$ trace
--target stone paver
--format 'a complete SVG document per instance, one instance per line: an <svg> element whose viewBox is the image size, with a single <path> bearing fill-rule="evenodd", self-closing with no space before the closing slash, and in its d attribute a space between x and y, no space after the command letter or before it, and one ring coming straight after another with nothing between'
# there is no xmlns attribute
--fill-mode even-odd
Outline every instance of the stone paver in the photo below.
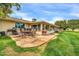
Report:
<svg viewBox="0 0 79 59"><path fill-rule="evenodd" d="M11 38L15 41L16 41L17 46L24 47L22 48L30 47L34 47L39 46L45 43L46 43L53 38L55 38L57 34L52 34L54 35L38 35L34 37L28 36L24 38L16 37L11 36Z"/></svg>

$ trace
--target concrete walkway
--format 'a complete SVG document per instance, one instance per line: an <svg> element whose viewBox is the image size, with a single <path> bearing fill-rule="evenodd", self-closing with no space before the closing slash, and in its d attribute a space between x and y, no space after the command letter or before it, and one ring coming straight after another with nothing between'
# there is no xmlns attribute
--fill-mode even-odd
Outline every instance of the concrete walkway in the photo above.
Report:
<svg viewBox="0 0 79 59"><path fill-rule="evenodd" d="M15 37L13 36L10 37L15 41L16 41L16 45L22 47L22 48L33 47L39 46L43 44L48 42L50 40L56 38L56 35L58 34L55 34L51 35L36 35L35 37L27 36L23 38L21 37L17 37L13 38Z"/></svg>

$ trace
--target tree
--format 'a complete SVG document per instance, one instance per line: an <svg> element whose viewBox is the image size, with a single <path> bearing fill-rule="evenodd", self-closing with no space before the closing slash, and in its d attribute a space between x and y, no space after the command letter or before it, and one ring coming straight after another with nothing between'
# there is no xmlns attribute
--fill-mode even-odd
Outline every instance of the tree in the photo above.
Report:
<svg viewBox="0 0 79 59"><path fill-rule="evenodd" d="M55 24L56 25L65 30L65 28L66 30L68 26L67 25L66 21L64 20L60 21L56 21Z"/></svg>
<svg viewBox="0 0 79 59"><path fill-rule="evenodd" d="M55 26L56 25L65 30L65 29L69 28L73 30L75 29L79 29L79 19L70 19L70 20L58 21L55 22Z"/></svg>
<svg viewBox="0 0 79 59"><path fill-rule="evenodd" d="M68 24L69 28L71 28L73 30L79 28L79 20L75 19L76 20L72 19L70 20L68 20Z"/></svg>
<svg viewBox="0 0 79 59"><path fill-rule="evenodd" d="M20 10L20 4L16 3L0 3L0 15L1 17L5 17L9 16L9 14L13 13L12 7L16 7L16 10Z"/></svg>

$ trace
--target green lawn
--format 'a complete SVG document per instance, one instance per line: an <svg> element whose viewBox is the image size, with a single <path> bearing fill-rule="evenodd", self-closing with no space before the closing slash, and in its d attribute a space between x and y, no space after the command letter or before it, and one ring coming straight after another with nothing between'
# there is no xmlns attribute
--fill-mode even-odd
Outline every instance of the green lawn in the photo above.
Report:
<svg viewBox="0 0 79 59"><path fill-rule="evenodd" d="M49 42L48 42L47 46L42 54L42 55L47 56L79 56L79 32L61 32L60 34L59 32L58 38L54 40L52 40Z"/></svg>
<svg viewBox="0 0 79 59"><path fill-rule="evenodd" d="M74 55L78 56L77 55L79 56L79 32L68 32L67 31L63 32L59 33L59 34L56 39L49 41L48 44L45 44L39 47L29 48L22 48L17 46L15 42L16 41L14 41L9 37L0 37L0 54L1 56L5 56L10 55L8 56L14 55L12 56L19 55L17 56L22 55L34 55L38 56L36 55L49 56L76 56Z"/></svg>
<svg viewBox="0 0 79 59"><path fill-rule="evenodd" d="M7 36L3 37L0 37L0 55L5 55L9 54L10 56L10 54L15 55L16 52L19 56L19 54L25 52L23 53L28 52L37 52L38 50L38 48L37 47L31 48L22 48L17 46L15 42L16 41L14 41L9 37L5 37ZM7 53L6 47L7 49L8 47L8 49L10 53L11 54ZM10 48L10 49L9 50L9 48ZM13 50L10 50L11 49ZM6 50L6 51L5 52L5 50ZM13 54L13 52L14 52L14 53Z"/></svg>

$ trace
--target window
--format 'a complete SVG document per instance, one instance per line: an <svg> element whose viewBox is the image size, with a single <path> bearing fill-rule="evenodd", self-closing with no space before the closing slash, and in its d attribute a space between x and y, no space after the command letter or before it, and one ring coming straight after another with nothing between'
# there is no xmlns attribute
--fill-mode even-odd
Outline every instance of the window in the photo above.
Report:
<svg viewBox="0 0 79 59"><path fill-rule="evenodd" d="M15 27L18 28L24 28L25 24L17 22L16 21Z"/></svg>

